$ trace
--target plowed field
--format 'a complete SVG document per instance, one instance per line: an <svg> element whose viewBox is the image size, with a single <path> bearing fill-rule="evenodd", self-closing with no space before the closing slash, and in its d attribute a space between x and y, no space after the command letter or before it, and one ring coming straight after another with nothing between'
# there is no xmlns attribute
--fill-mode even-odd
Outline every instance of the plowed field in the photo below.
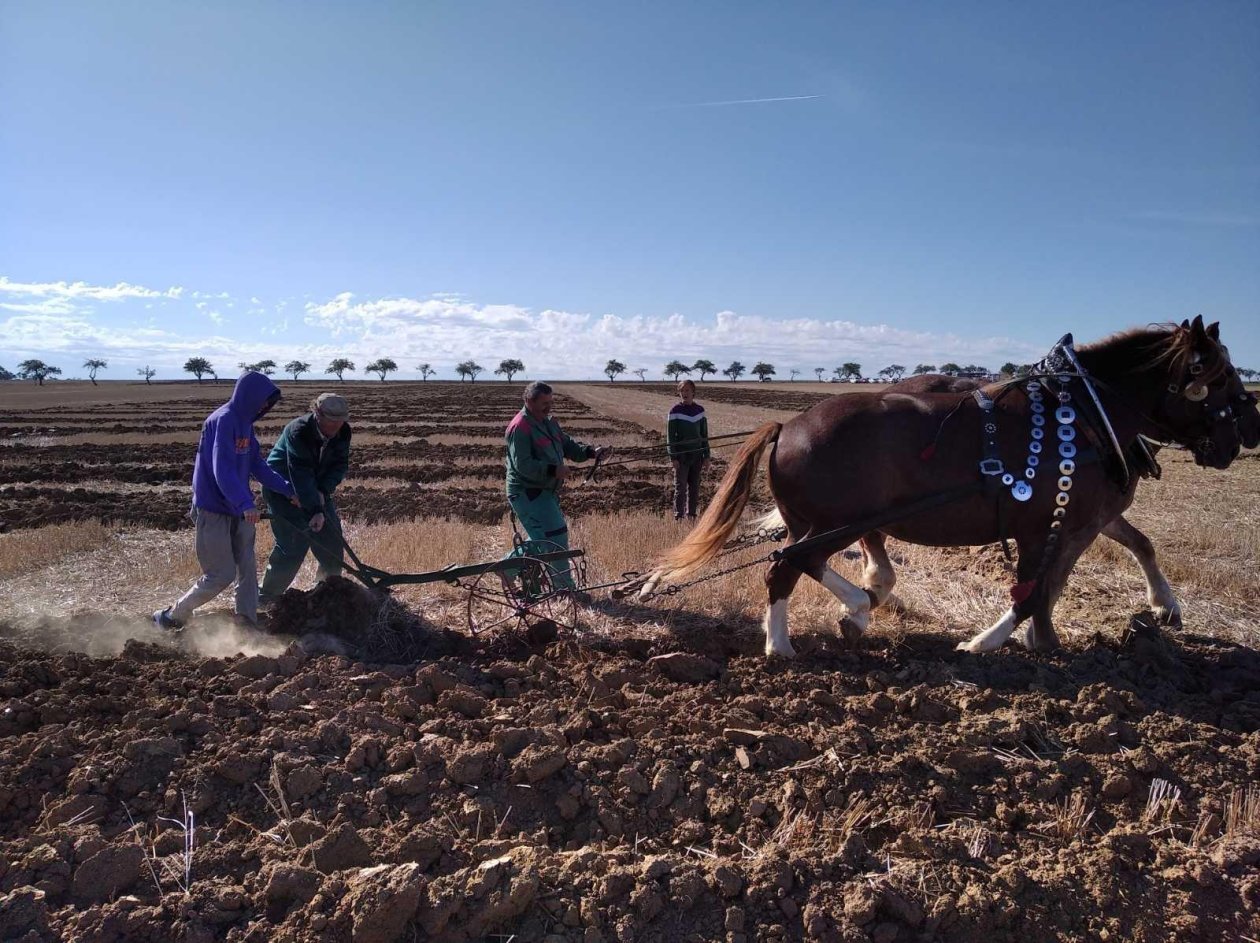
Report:
<svg viewBox="0 0 1260 943"><path fill-rule="evenodd" d="M870 637L854 648L837 636L831 597L807 587L793 601L794 663L767 663L762 655L760 570L754 567L655 603L616 602L600 591L582 605L580 628L544 645L508 632L469 637L458 587L401 588L388 604L347 579L312 587L309 567L276 612L276 636L236 630L225 617L226 595L174 641L144 621L195 578L187 483L200 420L227 395L227 386L87 389L64 383L6 406L0 386L0 572L0 940L359 941L1045 941L1260 940L1260 663L1255 568L1260 542L1260 459L1248 452L1222 474L1169 454L1162 481L1145 484L1129 517L1151 536L1185 612L1184 630L1157 630L1143 617L1142 578L1125 554L1101 544L1084 558L1058 612L1063 652L963 655L952 647L1003 609L1010 568L994 548L937 551L892 544L902 606L877 612ZM500 556L508 546L499 434L519 401L519 384L349 384L356 446L341 502L350 541L368 563L407 573ZM663 462L615 466L567 489L563 501L595 581L644 567L683 533L664 513L669 491ZM567 388L556 414L576 438L625 446L660 442L659 428L644 428L668 391L617 383L618 400ZM712 423L801 407L810 393L712 383ZM266 444L317 388L285 383L285 401L258 431Z"/></svg>

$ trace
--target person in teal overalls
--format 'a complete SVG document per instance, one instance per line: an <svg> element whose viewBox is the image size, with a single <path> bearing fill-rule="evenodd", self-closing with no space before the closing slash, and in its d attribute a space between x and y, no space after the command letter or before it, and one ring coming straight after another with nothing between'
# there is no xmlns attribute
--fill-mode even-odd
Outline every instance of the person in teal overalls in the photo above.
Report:
<svg viewBox="0 0 1260 943"><path fill-rule="evenodd" d="M342 573L343 565L343 541L341 523L333 501L334 492L348 472L351 444L348 403L340 394L323 392L312 403L310 412L288 423L269 454L267 465L291 481L300 503L300 508L287 503L280 494L264 486L263 493L270 511L274 543L261 584L260 603L265 606L273 604L293 582L308 553L312 552L318 562L317 582Z"/></svg>
<svg viewBox="0 0 1260 943"><path fill-rule="evenodd" d="M598 448L576 441L562 431L557 421L551 418L554 391L548 384L536 381L529 384L525 391L523 408L508 425L505 432L506 454L506 490L510 506L531 540L546 540L568 550L568 528L558 500L558 493L570 471L565 461L581 462L602 456L611 449ZM557 574L557 583L572 590L573 581L566 563Z"/></svg>

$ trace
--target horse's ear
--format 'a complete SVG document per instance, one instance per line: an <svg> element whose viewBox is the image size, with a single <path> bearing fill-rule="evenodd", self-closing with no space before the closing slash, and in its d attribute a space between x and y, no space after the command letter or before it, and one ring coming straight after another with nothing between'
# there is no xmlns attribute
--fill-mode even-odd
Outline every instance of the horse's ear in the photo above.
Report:
<svg viewBox="0 0 1260 943"><path fill-rule="evenodd" d="M1189 319L1184 319L1179 326L1183 329L1189 330L1191 326Z"/></svg>
<svg viewBox="0 0 1260 943"><path fill-rule="evenodd" d="M1203 322L1202 315L1196 315L1191 325L1191 331L1192 339L1196 346L1206 339L1206 333Z"/></svg>
<svg viewBox="0 0 1260 943"><path fill-rule="evenodd" d="M1219 342L1220 337L1219 322L1213 322L1207 326L1206 331L1207 335L1214 341Z"/></svg>

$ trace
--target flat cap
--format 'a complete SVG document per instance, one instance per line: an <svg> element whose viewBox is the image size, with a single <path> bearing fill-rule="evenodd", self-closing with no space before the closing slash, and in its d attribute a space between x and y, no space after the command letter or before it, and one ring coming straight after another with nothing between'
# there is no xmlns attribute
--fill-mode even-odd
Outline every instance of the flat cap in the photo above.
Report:
<svg viewBox="0 0 1260 943"><path fill-rule="evenodd" d="M333 420L346 420L349 416L349 409L347 400L339 394L328 392L319 395L315 402L315 410L325 418Z"/></svg>

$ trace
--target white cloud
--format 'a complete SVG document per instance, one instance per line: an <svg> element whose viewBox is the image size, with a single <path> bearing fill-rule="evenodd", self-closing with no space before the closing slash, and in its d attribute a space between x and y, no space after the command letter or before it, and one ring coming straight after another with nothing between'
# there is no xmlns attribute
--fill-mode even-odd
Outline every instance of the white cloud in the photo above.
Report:
<svg viewBox="0 0 1260 943"><path fill-rule="evenodd" d="M51 298L41 302L25 303L0 303L0 309L29 314L66 314L74 312L75 308L73 304L64 298Z"/></svg>
<svg viewBox="0 0 1260 943"><path fill-rule="evenodd" d="M471 357L490 368L506 357L524 360L528 376L561 379L598 377L606 360L614 358L657 377L667 360L708 358L717 363L769 361L784 375L793 367L806 372L856 359L869 374L890 363L959 361L996 367L1005 361L1031 362L1042 352L1004 337L965 338L954 334L914 331L842 318L784 318L725 310L701 317L536 310L514 304L478 304L456 293L417 299L403 297L361 298L348 291L304 305L301 320L291 317L284 301L249 309L247 318L225 319L221 307L225 295L172 289L162 292L124 283L108 288L76 283L19 283L1 277L0 326L0 359L104 356L114 376L129 376L132 366L151 362L166 376L176 376L188 356L205 356L223 369L247 359L304 360L320 366L341 355L361 363L386 354L399 362L402 375L412 375L415 363L430 362L449 378L455 363ZM163 313L154 317L142 309L156 302ZM106 300L116 303L98 312L95 305Z"/></svg>
<svg viewBox="0 0 1260 943"><path fill-rule="evenodd" d="M72 299L86 299L102 301L117 301L140 298L164 298L179 299L185 290L181 287L172 287L162 291L122 282L109 286L95 286L82 282L69 283L65 282L25 283L10 281L6 276L0 276L0 292L30 296Z"/></svg>
<svg viewBox="0 0 1260 943"><path fill-rule="evenodd" d="M306 325L326 331L331 338L372 355L382 350L398 358L457 361L469 356L489 361L514 356L526 361L530 376L575 377L596 376L610 357L647 367L654 376L668 359L769 360L784 369L834 365L856 358L877 369L891 362L962 359L996 366L1007 359L1027 361L1041 355L1029 345L1001 337L975 338L904 330L885 324L863 324L843 319L777 318L724 311L705 317L593 314L550 310L535 311L516 305L483 305L452 298L357 300L353 293L343 292L323 303L306 303Z"/></svg>

